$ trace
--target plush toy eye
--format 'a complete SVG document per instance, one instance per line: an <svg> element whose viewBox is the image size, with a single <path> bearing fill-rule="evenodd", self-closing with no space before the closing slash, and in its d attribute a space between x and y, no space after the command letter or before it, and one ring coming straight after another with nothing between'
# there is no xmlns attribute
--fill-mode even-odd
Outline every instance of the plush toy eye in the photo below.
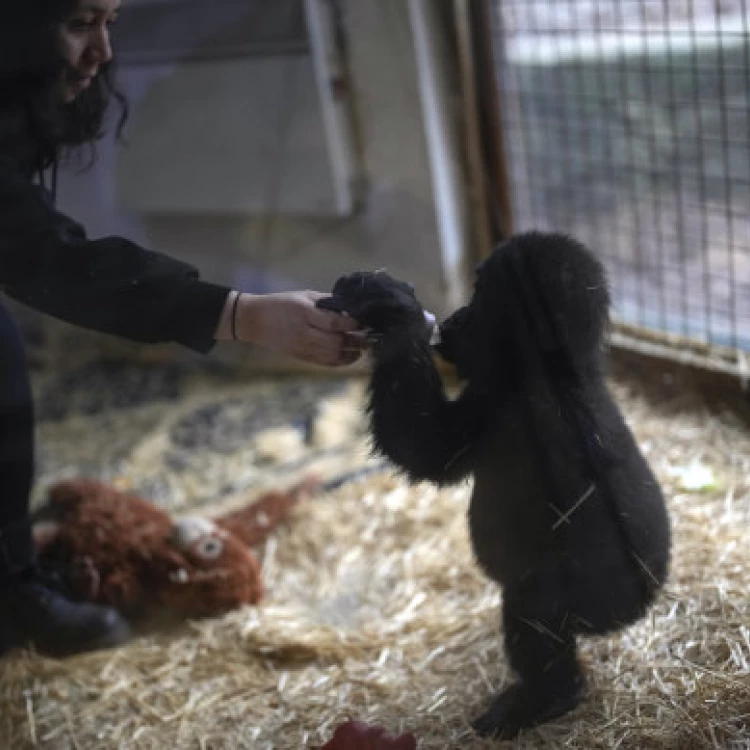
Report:
<svg viewBox="0 0 750 750"><path fill-rule="evenodd" d="M175 525L172 531L172 542L179 548L185 550L195 543L202 539L208 538L216 532L216 527L214 523L208 519L200 517L188 516L178 521Z"/></svg>
<svg viewBox="0 0 750 750"><path fill-rule="evenodd" d="M213 537L209 537L199 542L196 546L196 553L201 557L208 560L213 560L218 558L221 554L224 547L223 543L220 539Z"/></svg>

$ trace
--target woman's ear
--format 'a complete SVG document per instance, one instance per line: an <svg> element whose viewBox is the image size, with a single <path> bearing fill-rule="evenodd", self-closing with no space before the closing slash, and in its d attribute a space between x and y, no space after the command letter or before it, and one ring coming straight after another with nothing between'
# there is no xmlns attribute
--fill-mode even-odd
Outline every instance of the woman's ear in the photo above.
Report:
<svg viewBox="0 0 750 750"><path fill-rule="evenodd" d="M32 538L35 549L37 553L43 552L47 548L57 539L60 530L60 526L57 522L49 520L41 520L35 522L32 526Z"/></svg>

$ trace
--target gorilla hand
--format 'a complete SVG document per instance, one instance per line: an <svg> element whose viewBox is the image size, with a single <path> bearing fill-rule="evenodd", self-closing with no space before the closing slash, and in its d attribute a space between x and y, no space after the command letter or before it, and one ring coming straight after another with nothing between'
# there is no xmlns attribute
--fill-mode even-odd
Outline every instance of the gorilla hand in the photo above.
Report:
<svg viewBox="0 0 750 750"><path fill-rule="evenodd" d="M341 313L346 313L356 320L378 339L395 333L404 334L422 339L429 339L434 319L430 314L425 312L415 295L413 285L396 279L384 272L356 272L340 277L335 284L331 296L317 302L319 307Z"/></svg>

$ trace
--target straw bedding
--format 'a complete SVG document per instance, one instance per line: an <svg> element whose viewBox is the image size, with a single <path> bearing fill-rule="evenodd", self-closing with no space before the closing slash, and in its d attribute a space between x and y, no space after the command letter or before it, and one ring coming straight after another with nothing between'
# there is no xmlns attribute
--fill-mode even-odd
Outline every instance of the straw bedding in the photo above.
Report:
<svg viewBox="0 0 750 750"><path fill-rule="evenodd" d="M324 744L338 722L354 716L418 735L420 748L484 748L498 745L472 737L467 724L509 677L499 637L498 593L473 564L465 523L469 485L439 490L427 484L411 486L385 468L307 502L261 552L268 595L261 606L163 631L148 631L120 650L57 661L19 652L0 661L0 748L202 748L306 748ZM619 377L613 382L619 401L667 492L676 537L670 584L648 619L616 636L585 641L583 650L590 678L590 697L573 715L530 732L509 746L524 748L750 748L750 568L750 433L732 410L709 405L675 383L653 388ZM130 388L135 396L120 403L96 402L91 378L74 377L64 389L64 407L54 408L56 383L37 382L42 404L40 490L59 477L88 472L137 489L173 511L243 502L264 487L285 484L313 469L329 477L370 462L362 408L362 382L301 378L271 382L240 381L223 374L171 372L155 366L150 380ZM118 368L119 393L127 392L127 368Z"/></svg>

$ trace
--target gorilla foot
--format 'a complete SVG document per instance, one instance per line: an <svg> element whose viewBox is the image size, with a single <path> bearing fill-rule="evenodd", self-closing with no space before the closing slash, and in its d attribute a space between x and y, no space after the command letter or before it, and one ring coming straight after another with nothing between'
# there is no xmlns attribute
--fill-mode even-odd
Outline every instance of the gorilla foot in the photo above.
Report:
<svg viewBox="0 0 750 750"><path fill-rule="evenodd" d="M557 694L536 690L522 683L516 683L499 694L492 702L486 712L472 722L472 726L479 736L506 740L514 737L522 730L536 726L568 713L580 704L586 691L583 679L570 690Z"/></svg>

